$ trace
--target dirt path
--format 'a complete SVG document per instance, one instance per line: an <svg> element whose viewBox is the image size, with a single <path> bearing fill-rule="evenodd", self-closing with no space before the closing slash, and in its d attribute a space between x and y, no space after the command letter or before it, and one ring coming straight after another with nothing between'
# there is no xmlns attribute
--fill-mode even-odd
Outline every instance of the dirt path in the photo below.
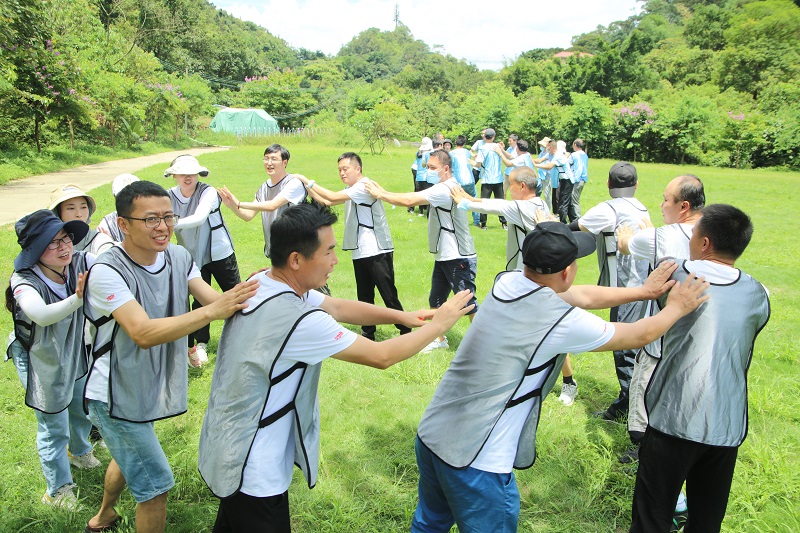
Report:
<svg viewBox="0 0 800 533"><path fill-rule="evenodd" d="M0 186L0 225L13 223L26 214L49 206L50 192L58 185L72 183L87 191L110 182L118 175L124 173L133 173L156 164L170 162L179 155L188 153L197 156L208 153L226 150L230 147L208 147L168 152L135 158L112 161L78 167L62 171L12 181Z"/></svg>

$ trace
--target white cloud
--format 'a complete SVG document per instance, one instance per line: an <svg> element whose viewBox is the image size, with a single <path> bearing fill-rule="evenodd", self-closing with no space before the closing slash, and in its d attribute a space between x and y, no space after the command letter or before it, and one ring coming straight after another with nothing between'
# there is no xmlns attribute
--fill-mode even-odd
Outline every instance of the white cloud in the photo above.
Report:
<svg viewBox="0 0 800 533"><path fill-rule="evenodd" d="M554 1L535 11L531 5L513 8L517 2L505 2L496 5L486 1L470 0L435 4L418 0L350 0L342 1L308 0L275 2L270 0L215 0L216 6L241 19L252 21L285 40L293 47L320 50L333 56L357 34L371 27L387 30L394 29L395 4L399 4L399 18L410 30L413 36L431 45L442 45L442 51L471 62L483 69L499 69L505 60L512 60L522 52L535 48L568 47L572 37L618 20L625 20L639 11L638 0L572 0L565 4L560 13L553 9L561 6Z"/></svg>

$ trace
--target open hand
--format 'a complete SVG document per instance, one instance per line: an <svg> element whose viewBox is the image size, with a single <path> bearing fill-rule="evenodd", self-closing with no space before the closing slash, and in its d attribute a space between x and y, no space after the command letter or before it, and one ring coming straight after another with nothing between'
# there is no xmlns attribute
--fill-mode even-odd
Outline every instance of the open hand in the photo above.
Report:
<svg viewBox="0 0 800 533"><path fill-rule="evenodd" d="M649 295L646 299L655 299L661 296L670 290L676 284L675 280L670 279L672 274L677 268L677 264L671 260L666 260L661 262L658 266L648 277L643 284L643 288L647 291Z"/></svg>
<svg viewBox="0 0 800 533"><path fill-rule="evenodd" d="M697 277L694 273L690 273L683 283L677 282L671 291L667 299L667 306L673 306L684 316L688 314L694 310L709 299L709 295L702 293L711 285L702 277Z"/></svg>
<svg viewBox="0 0 800 533"><path fill-rule="evenodd" d="M228 318L236 312L249 306L244 302L255 295L259 283L257 279L251 279L251 280L239 283L231 289L225 292L215 301L206 308L213 314L215 320Z"/></svg>
<svg viewBox="0 0 800 533"><path fill-rule="evenodd" d="M435 311L432 319L432 323L436 323L444 327L445 331L449 330L460 318L470 312L474 307L474 303L464 307L474 294L469 290L463 290L454 295Z"/></svg>

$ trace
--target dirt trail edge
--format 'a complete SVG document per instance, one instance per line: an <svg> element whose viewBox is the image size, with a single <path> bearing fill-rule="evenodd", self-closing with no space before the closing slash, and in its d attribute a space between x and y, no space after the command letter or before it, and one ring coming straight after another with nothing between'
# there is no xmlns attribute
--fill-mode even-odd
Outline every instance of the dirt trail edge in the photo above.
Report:
<svg viewBox="0 0 800 533"><path fill-rule="evenodd" d="M209 153L227 150L231 147L208 147L175 151L127 159L104 162L12 181L0 186L0 225L16 222L21 217L38 209L49 207L50 192L60 184L74 183L86 191L111 182L117 175L124 173L133 173L156 164L170 162L179 155L188 153L196 156Z"/></svg>

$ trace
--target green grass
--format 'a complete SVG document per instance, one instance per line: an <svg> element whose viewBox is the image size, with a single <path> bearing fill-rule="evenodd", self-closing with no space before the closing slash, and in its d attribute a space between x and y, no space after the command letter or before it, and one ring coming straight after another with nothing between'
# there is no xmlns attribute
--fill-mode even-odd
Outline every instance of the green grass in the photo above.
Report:
<svg viewBox="0 0 800 533"><path fill-rule="evenodd" d="M703 178L709 201L737 204L752 216L756 229L754 238L738 265L770 288L773 317L758 339L749 378L750 432L740 452L723 531L734 532L800 531L800 467L800 390L797 367L800 285L795 269L800 248L794 238L800 231L794 215L800 208L795 188L800 174L792 173L638 164L640 179L639 198L649 207L654 224L661 225L659 204L665 183L680 173L691 172ZM324 364L320 388L322 427L320 473L317 488L309 491L297 470L290 494L295 532L407 532L416 502L416 470L413 447L416 426L469 323L464 318L448 333L451 349L415 357L383 372L332 360ZM538 460L531 469L516 473L522 500L520 532L599 532L628 530L633 482L616 459L628 444L625 427L592 419L591 413L605 407L618 393L611 353L577 355L572 359L580 393L573 407L564 407L551 395L544 403L538 435ZM101 501L103 471L74 471L85 509L72 515L39 504L45 486L35 447L35 416L23 403L23 394L11 362L0 366L0 498L0 531L80 531ZM217 505L196 471L197 441L208 396L213 365L202 370L190 372L189 413L156 425L178 483L169 498L167 531L179 532L210 531ZM396 246L395 265L400 298L406 308L426 308L432 257L427 251L425 220L399 208L386 210ZM210 168L209 184L229 186L240 199L250 199L265 178L261 162L262 146L242 146L231 151L204 155L201 162ZM285 142L292 152L289 171L304 173L330 189L340 190L335 160L343 149L306 141L295 142ZM481 301L503 265L506 234L491 217L488 231L473 231L478 251L478 296ZM411 190L412 149L392 149L392 156L364 156L365 174L394 192ZM225 212L236 246L240 267L244 276L264 266L262 230L257 220L247 224ZM612 160L590 160L590 180L583 197L583 211L608 197L604 179ZM339 252L340 262L329 283L336 297L356 297L349 252ZM11 225L0 228L4 280L11 274L11 261L18 249ZM596 259L581 259L577 283L594 283L597 277ZM109 185L93 190L101 214L113 209ZM121 531L133 531L134 503L126 491L119 507L128 523ZM137 173L140 177L168 185L160 166ZM397 334L392 325L378 328L379 339ZM1 313L0 332L12 328L9 314ZM215 351L221 323L213 323L211 349ZM100 450L98 457L106 464L109 453ZM342 225L335 227L341 242Z"/></svg>

